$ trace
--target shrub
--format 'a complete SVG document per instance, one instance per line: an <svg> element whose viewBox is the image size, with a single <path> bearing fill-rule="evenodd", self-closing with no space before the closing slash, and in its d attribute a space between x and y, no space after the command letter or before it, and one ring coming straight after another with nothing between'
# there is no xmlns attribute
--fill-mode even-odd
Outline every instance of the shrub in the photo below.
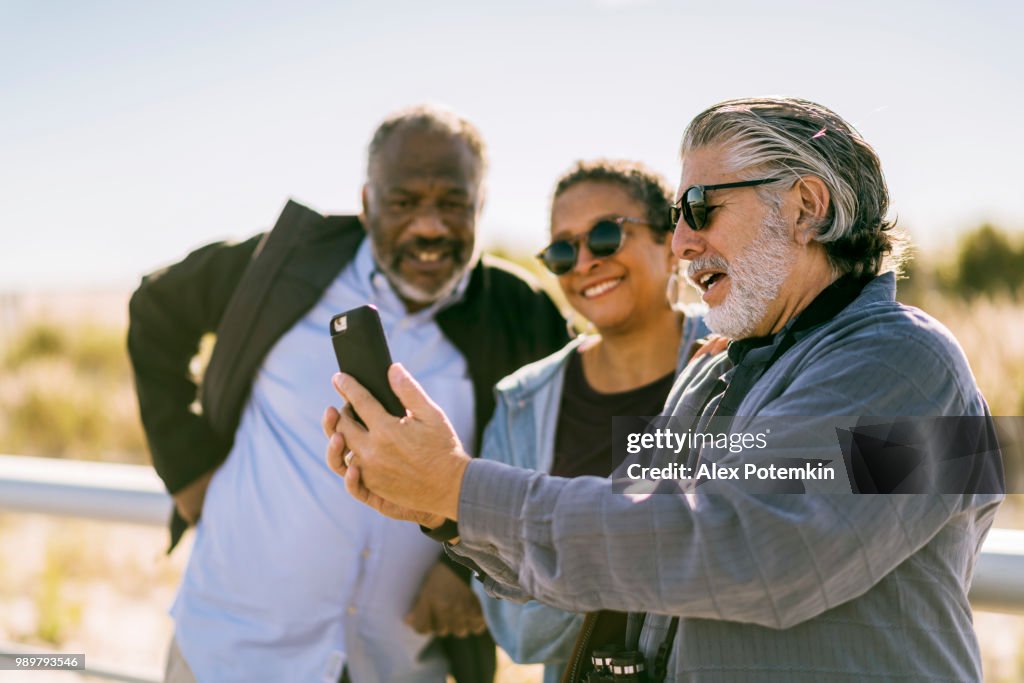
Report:
<svg viewBox="0 0 1024 683"><path fill-rule="evenodd" d="M1024 284L1024 245L990 224L986 224L971 232L961 239L950 283L959 295L967 297L1006 294L1016 297Z"/></svg>
<svg viewBox="0 0 1024 683"><path fill-rule="evenodd" d="M5 365L12 369L35 360L62 356L67 353L67 341L65 336L57 327L47 323L36 323L26 328L11 344L5 356Z"/></svg>

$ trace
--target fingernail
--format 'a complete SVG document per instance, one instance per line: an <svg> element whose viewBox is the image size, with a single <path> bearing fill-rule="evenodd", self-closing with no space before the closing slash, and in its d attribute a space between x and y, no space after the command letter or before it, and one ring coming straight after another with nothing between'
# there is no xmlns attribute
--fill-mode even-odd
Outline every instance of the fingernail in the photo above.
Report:
<svg viewBox="0 0 1024 683"><path fill-rule="evenodd" d="M339 372L333 375L332 379L332 383L335 388L340 391L341 390L345 375Z"/></svg>

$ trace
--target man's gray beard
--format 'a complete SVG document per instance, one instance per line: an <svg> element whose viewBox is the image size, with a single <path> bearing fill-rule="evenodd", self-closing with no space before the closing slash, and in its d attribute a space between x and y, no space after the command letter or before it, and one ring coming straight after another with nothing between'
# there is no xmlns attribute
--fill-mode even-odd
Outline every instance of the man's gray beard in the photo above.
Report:
<svg viewBox="0 0 1024 683"><path fill-rule="evenodd" d="M777 296L783 283L790 274L794 260L790 242L785 231L786 225L777 209L771 209L765 217L755 238L731 263L719 257L698 260L699 264L696 268L691 264L693 270L709 267L725 270L731 280L730 289L722 303L709 309L705 317L706 325L714 332L733 339L741 339L752 336L757 327L766 317L769 305Z"/></svg>
<svg viewBox="0 0 1024 683"><path fill-rule="evenodd" d="M405 281L397 271L378 257L376 247L371 240L371 246L378 269L382 272L395 291L403 300L422 305L429 305L447 298L456 290L461 279L476 261L477 256L475 247L471 257L463 264L454 269L449 279L445 281L441 287L432 292L423 289Z"/></svg>
<svg viewBox="0 0 1024 683"><path fill-rule="evenodd" d="M392 286L401 298L414 303L426 305L432 304L449 296L456 288L466 268L457 269L447 281L437 291L429 292L403 280L400 275L393 271L390 267L380 266L381 270Z"/></svg>

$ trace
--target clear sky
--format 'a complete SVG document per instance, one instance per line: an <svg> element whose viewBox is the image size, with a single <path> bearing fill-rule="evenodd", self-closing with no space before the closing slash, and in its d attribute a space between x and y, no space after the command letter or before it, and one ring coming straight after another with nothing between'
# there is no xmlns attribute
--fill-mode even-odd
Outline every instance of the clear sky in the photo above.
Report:
<svg viewBox="0 0 1024 683"><path fill-rule="evenodd" d="M576 159L606 156L641 159L677 181L677 145L688 119L715 101L745 95L792 94L823 102L856 124L881 155L898 216L925 249L939 249L986 218L1013 230L1024 226L1024 143L1020 113L1024 104L1024 2L795 2L624 0L413 2L180 2L0 0L0 288L130 286L142 274L210 240L244 236L271 225L289 196L324 212L356 212L367 142L378 120L393 109L426 100L447 105L477 121L489 143L492 167L482 229L483 241L534 250L545 242L549 194L556 177Z"/></svg>

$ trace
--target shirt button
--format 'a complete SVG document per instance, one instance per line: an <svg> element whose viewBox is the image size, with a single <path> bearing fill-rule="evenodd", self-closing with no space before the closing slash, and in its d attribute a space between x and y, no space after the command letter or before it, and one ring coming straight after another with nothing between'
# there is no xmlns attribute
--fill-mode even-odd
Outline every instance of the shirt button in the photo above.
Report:
<svg viewBox="0 0 1024 683"><path fill-rule="evenodd" d="M370 557L371 553L372 552L368 549L364 549L361 553L362 558L367 559Z"/></svg>
<svg viewBox="0 0 1024 683"><path fill-rule="evenodd" d="M356 615L358 611L356 607L354 606L349 606L347 609L347 613L350 615Z"/></svg>

